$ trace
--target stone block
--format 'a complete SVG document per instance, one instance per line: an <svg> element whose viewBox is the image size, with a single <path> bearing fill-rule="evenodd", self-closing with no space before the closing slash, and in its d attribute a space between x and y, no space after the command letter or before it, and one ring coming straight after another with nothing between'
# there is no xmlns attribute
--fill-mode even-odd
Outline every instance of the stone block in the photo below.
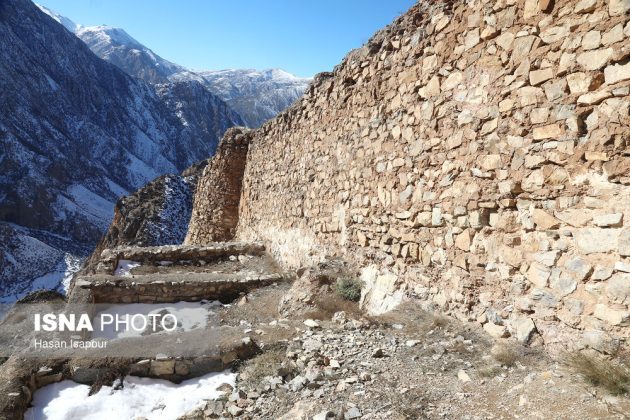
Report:
<svg viewBox="0 0 630 420"><path fill-rule="evenodd" d="M608 0L608 12L610 16L619 16L624 14L630 11L630 0Z"/></svg>
<svg viewBox="0 0 630 420"><path fill-rule="evenodd" d="M618 245L617 252L622 256L630 256L630 228L625 228L621 230L618 239Z"/></svg>
<svg viewBox="0 0 630 420"><path fill-rule="evenodd" d="M596 226L601 227L621 227L623 223L623 213L615 213L611 214L607 214L599 215L594 216L593 221Z"/></svg>
<svg viewBox="0 0 630 420"><path fill-rule="evenodd" d="M560 225L560 221L545 211L540 209L534 209L532 213L532 217L535 224L538 230L544 230L557 229Z"/></svg>
<svg viewBox="0 0 630 420"><path fill-rule="evenodd" d="M545 69L530 71L529 76L530 83L532 86L536 86L544 82L553 78L554 76L553 69L549 68Z"/></svg>
<svg viewBox="0 0 630 420"><path fill-rule="evenodd" d="M614 84L621 81L630 79L630 62L623 64L615 64L607 66L604 71L604 76L606 84Z"/></svg>
<svg viewBox="0 0 630 420"><path fill-rule="evenodd" d="M554 139L558 139L563 135L564 131L563 127L558 124L551 124L546 126L536 127L533 130L533 139L535 140Z"/></svg>
<svg viewBox="0 0 630 420"><path fill-rule="evenodd" d="M578 14L585 13L589 13L593 12L596 8L597 0L580 0L576 5L574 9L574 13Z"/></svg>
<svg viewBox="0 0 630 420"><path fill-rule="evenodd" d="M162 376L166 376L174 374L175 370L175 366L176 360L152 360L150 366L150 370L151 374L158 377Z"/></svg>
<svg viewBox="0 0 630 420"><path fill-rule="evenodd" d="M523 344L528 344L531 338L536 331L536 326L531 318L521 318L511 322L516 332L516 337L519 342Z"/></svg>
<svg viewBox="0 0 630 420"><path fill-rule="evenodd" d="M434 227L438 227L443 225L444 221L442 215L441 208L437 207L432 208L431 219L431 225Z"/></svg>
<svg viewBox="0 0 630 420"><path fill-rule="evenodd" d="M601 49L588 51L582 53L577 56L577 63L581 65L585 69L591 71L598 70L602 68L612 59L614 52L612 48Z"/></svg>
<svg viewBox="0 0 630 420"><path fill-rule="evenodd" d="M576 280L581 281L586 280L591 273L593 269L591 265L583 258L577 256L572 258L565 262L564 267L567 272L571 273Z"/></svg>
<svg viewBox="0 0 630 420"><path fill-rule="evenodd" d="M552 276L550 280L550 286L556 295L563 297L568 295L572 293L576 290L577 286L577 281L574 276L568 273L564 272L559 275L560 276L554 277Z"/></svg>
<svg viewBox="0 0 630 420"><path fill-rule="evenodd" d="M630 313L628 310L613 308L604 304L596 304L594 310L594 316L599 319L607 322L612 325L617 326L630 326Z"/></svg>
<svg viewBox="0 0 630 420"><path fill-rule="evenodd" d="M602 43L606 46L618 42L622 41L624 37L623 30L623 25L620 23L605 33L602 37Z"/></svg>
<svg viewBox="0 0 630 420"><path fill-rule="evenodd" d="M454 243L456 247L463 251L468 252L470 249L471 244L472 240L471 236L470 231L468 228L461 233L457 236Z"/></svg>
<svg viewBox="0 0 630 420"><path fill-rule="evenodd" d="M620 230L616 229L586 228L583 228L574 230L574 235L577 247L583 254L602 253L610 252L617 249Z"/></svg>
<svg viewBox="0 0 630 420"><path fill-rule="evenodd" d="M609 297L614 300L623 302L630 298L630 273L618 273L610 277L606 286L606 292Z"/></svg>
<svg viewBox="0 0 630 420"><path fill-rule="evenodd" d="M572 94L581 94L589 92L591 90L591 86L593 82L593 78L591 74L583 72L576 72L578 73L573 73L566 76L567 83Z"/></svg>
<svg viewBox="0 0 630 420"><path fill-rule="evenodd" d="M538 288L542 289L546 287L551 273L550 269L544 265L536 262L531 264L527 273L527 279Z"/></svg>
<svg viewBox="0 0 630 420"><path fill-rule="evenodd" d="M585 34L582 38L582 48L585 50L591 50L597 48L601 45L601 32L596 30L591 30Z"/></svg>
<svg viewBox="0 0 630 420"><path fill-rule="evenodd" d="M491 336L494 338L502 338L509 337L510 335L508 330L506 326L494 324L494 323L489 322L485 324L484 323L483 327L486 332Z"/></svg>

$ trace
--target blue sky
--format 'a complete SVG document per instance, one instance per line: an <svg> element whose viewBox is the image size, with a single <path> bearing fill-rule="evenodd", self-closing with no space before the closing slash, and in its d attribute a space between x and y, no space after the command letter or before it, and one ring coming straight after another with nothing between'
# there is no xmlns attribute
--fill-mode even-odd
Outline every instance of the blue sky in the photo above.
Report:
<svg viewBox="0 0 630 420"><path fill-rule="evenodd" d="M193 69L255 68L260 69L278 67L300 76L311 76L318 72L331 70L349 50L361 46L377 30L386 25L414 4L413 0L181 0L36 0L41 4L81 24L88 26L104 24L123 28L132 36L164 58Z"/></svg>

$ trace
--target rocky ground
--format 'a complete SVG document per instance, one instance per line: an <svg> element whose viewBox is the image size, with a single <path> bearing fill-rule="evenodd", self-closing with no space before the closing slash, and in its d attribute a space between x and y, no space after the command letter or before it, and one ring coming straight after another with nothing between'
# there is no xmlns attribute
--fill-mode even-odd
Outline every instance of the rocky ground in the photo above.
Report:
<svg viewBox="0 0 630 420"><path fill-rule="evenodd" d="M183 418L188 419L235 417L255 419L411 419L420 418L495 419L508 418L581 419L628 418L630 398L612 394L587 382L560 359L555 361L540 348L524 348L512 342L492 339L480 328L438 315L424 312L410 301L389 314L378 317L364 317L354 303L345 301L332 293L320 295L312 309L290 319L280 316L278 305L290 287L277 284L254 292L220 314L222 323L239 326L263 347L262 354L238 367L239 376L235 390L227 386L225 400L212 402Z"/></svg>

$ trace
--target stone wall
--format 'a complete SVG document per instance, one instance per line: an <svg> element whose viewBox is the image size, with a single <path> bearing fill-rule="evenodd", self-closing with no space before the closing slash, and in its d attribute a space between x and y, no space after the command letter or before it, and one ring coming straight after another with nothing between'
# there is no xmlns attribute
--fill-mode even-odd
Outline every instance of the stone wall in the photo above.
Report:
<svg viewBox="0 0 630 420"><path fill-rule="evenodd" d="M204 170L195 194L192 214L188 232L184 244L204 244L216 241L227 241L234 237L238 220L238 211L242 182L249 142L251 135L248 129L241 128L231 128L226 133L219 145L216 153Z"/></svg>
<svg viewBox="0 0 630 420"><path fill-rule="evenodd" d="M240 206L239 239L265 241L276 258L289 267L297 267L336 255L360 264L365 285L363 304L374 313L390 309L408 294L461 318L480 322L495 337L515 336L523 342L542 338L546 344L570 342L611 352L630 336L630 116L630 22L628 0L535 1L501 0L418 4L343 60L333 73L318 75L302 100L252 134Z"/></svg>
<svg viewBox="0 0 630 420"><path fill-rule="evenodd" d="M142 303L153 304L157 303L190 302L205 300L216 300L225 303L229 303L251 290L283 281L283 274L253 274L246 277L224 274L209 276L201 274L188 273L184 275L173 275L167 276L153 275L151 280L141 282L136 279L96 275L88 277L79 277L75 283L75 288L82 288L90 291L94 303Z"/></svg>

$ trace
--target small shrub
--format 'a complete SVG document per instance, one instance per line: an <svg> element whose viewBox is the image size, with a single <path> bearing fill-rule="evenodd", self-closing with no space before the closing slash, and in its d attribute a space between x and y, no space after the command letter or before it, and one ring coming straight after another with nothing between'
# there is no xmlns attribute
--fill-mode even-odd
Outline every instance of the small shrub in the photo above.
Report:
<svg viewBox="0 0 630 420"><path fill-rule="evenodd" d="M335 285L335 290L338 295L347 300L355 302L359 302L361 295L361 290L363 286L363 283L360 279L344 277L339 279Z"/></svg>
<svg viewBox="0 0 630 420"><path fill-rule="evenodd" d="M613 395L630 394L630 369L623 364L597 356L591 355L581 352L565 354L564 361L573 371L595 386L600 386L604 388Z"/></svg>
<svg viewBox="0 0 630 420"><path fill-rule="evenodd" d="M478 372L481 377L489 378L493 378L497 376L503 372L503 370L498 366L487 366L479 369Z"/></svg>
<svg viewBox="0 0 630 420"><path fill-rule="evenodd" d="M293 369L289 366L289 362L286 357L286 348L280 344L266 349L260 354L255 357L244 362L239 369L240 371L239 381L246 389L251 390L260 388L263 385L265 377L278 375L279 368L285 367L289 370Z"/></svg>
<svg viewBox="0 0 630 420"><path fill-rule="evenodd" d="M493 358L503 366L509 367L513 367L519 359L520 355L518 351L511 347L505 346L501 346L492 350L492 354Z"/></svg>
<svg viewBox="0 0 630 420"><path fill-rule="evenodd" d="M440 314L432 314L432 318L431 327L434 328L444 328L448 326L450 322L449 323L449 319L445 316Z"/></svg>
<svg viewBox="0 0 630 420"><path fill-rule="evenodd" d="M304 313L303 318L308 319L308 318L320 320L330 320L335 313L341 311L345 312L348 317L354 318L358 318L362 316L361 310L356 302L347 300L336 294L327 294L317 299L314 303L314 308L310 311Z"/></svg>

